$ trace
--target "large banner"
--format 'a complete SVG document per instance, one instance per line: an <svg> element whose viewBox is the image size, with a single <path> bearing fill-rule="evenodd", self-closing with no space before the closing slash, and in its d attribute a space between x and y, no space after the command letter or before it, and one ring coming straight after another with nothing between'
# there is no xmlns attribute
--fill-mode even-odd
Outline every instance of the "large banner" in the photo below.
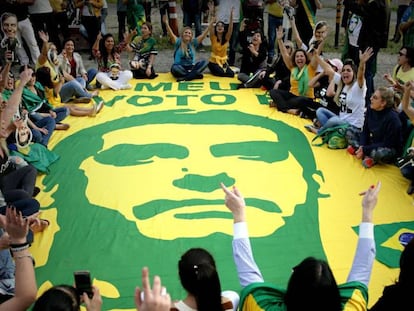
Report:
<svg viewBox="0 0 414 311"><path fill-rule="evenodd" d="M231 247L233 227L232 215L225 207L220 182L228 186L236 185L246 198L248 223L255 258L266 280L284 287L293 267L306 257L311 256L328 260L339 283L345 282L356 246L358 225L362 214L360 192L380 180L382 188L375 214L377 253L370 289L371 304L381 294L383 286L394 281L398 273L398 261L402 246L397 242L400 232L414 232L413 198L404 193L408 183L394 166L376 166L370 169L363 168L360 162L344 151L311 146L312 135L302 127L310 121L282 113L268 107L268 98L264 91L257 89L236 89L237 79L214 79L206 75L204 80L176 83L169 74L163 74L154 81L138 81L130 91L101 91L100 95L106 102L104 109L94 118L70 118L70 131L54 133L50 148L62 158L50 167L50 174L40 177L42 192L39 196L42 208L42 217L50 220L51 225L44 233L36 235L33 249L37 265L36 274L41 293L50 286L64 283L73 284L73 270L89 270L104 299L103 310L134 310L133 296L135 287L141 283L141 267L149 266L151 275L160 275L173 299L185 298L178 276L178 262L182 254L191 247L202 247L211 252L216 259L223 289L240 290Z"/></svg>

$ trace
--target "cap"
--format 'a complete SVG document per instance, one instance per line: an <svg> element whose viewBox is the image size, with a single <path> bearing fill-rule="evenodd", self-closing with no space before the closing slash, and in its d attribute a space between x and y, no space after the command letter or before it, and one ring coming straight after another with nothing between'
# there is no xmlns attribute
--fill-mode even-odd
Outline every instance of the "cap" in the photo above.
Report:
<svg viewBox="0 0 414 311"><path fill-rule="evenodd" d="M336 67L339 73L340 72L342 71L343 63L340 59L336 58L331 58L333 59L327 59L327 62L332 66Z"/></svg>

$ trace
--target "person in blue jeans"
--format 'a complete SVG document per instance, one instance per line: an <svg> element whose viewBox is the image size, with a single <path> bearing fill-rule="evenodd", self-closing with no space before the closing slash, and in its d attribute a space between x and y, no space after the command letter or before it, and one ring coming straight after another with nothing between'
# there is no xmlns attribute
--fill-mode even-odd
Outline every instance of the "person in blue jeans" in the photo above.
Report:
<svg viewBox="0 0 414 311"><path fill-rule="evenodd" d="M32 68L27 69L31 72L31 78L25 86L23 90L22 101L23 108L28 111L30 120L36 125L38 131L42 132L42 144L46 146L49 139L54 129L63 130L68 130L69 124L61 123L70 113L69 109L66 107L53 108L51 104L47 101L44 88L40 83L36 81L36 76ZM20 71L23 71L25 67L21 66ZM51 128L54 121L56 127ZM35 139L38 133L33 133ZM38 130L46 128L46 131ZM50 119L52 119L52 123Z"/></svg>
<svg viewBox="0 0 414 311"><path fill-rule="evenodd" d="M184 27L181 37L176 37L168 23L167 16L163 16L163 22L166 26L170 38L174 45L174 61L170 71L176 79L177 77L177 82L186 81L190 81L196 79L202 79L203 75L202 72L208 67L208 61L203 59L196 62L196 49L207 35L209 31L209 27L204 30L197 38L193 38L193 30L189 27Z"/></svg>
<svg viewBox="0 0 414 311"><path fill-rule="evenodd" d="M268 26L267 33L269 42L268 43L268 56L267 63L271 64L275 54L275 49L276 31L283 22L283 8L279 2L275 0L267 1L268 5L267 4L268 18Z"/></svg>

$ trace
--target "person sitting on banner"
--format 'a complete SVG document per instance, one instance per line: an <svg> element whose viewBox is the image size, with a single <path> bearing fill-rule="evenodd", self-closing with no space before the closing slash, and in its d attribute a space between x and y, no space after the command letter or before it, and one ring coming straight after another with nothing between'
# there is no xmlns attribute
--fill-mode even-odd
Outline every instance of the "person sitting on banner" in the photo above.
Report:
<svg viewBox="0 0 414 311"><path fill-rule="evenodd" d="M179 273L181 284L187 292L187 297L182 300L173 302L172 305L173 310L183 311L193 309L191 310L228 311L237 310L238 300L238 294L232 291L221 292L221 285L214 258L209 252L201 248L191 248L182 255L178 263Z"/></svg>
<svg viewBox="0 0 414 311"><path fill-rule="evenodd" d="M264 37L263 32L259 29L251 30L247 28L248 19L244 19L240 24L239 41L242 48L242 58L240 72L237 77L241 84L237 87L242 88L255 88L260 87L259 74L266 69L267 63L266 64L267 56L267 42Z"/></svg>
<svg viewBox="0 0 414 311"><path fill-rule="evenodd" d="M413 136L409 135L403 151L403 156L397 161L397 165L400 169L402 175L409 180L410 180L410 184L406 192L410 195L414 193L414 145ZM403 111L413 123L414 118L414 109L412 105L414 96L414 80L405 83L403 87L404 92L403 93L402 101L401 102ZM411 133L414 133L412 130Z"/></svg>
<svg viewBox="0 0 414 311"><path fill-rule="evenodd" d="M290 87L289 91L280 89L274 89L270 91L270 96L273 101L269 106L274 107L279 111L295 115L299 115L304 106L310 105L314 99L314 93L313 88L309 86L309 82L315 75L317 63L315 55L319 55L319 50L323 47L319 44L318 48L311 53L312 57L310 60L308 57L308 53L304 50L299 48L290 53L283 42L284 32L283 28L280 26L277 31L277 40L279 49L286 66L290 71Z"/></svg>
<svg viewBox="0 0 414 311"><path fill-rule="evenodd" d="M126 43L129 39L130 33L126 35L126 39L117 45L115 46L114 38L112 34L109 33L103 36L99 33L93 47L93 54L98 63L98 72L96 76L97 86L99 86L103 89L110 89L114 90L127 89L133 88L129 83L133 76L132 72L129 70L122 70L121 59L120 53L125 49Z"/></svg>
<svg viewBox="0 0 414 311"><path fill-rule="evenodd" d="M129 62L131 70L135 79L144 79L142 78L153 79L158 76L155 72L154 67L155 59L158 53L156 46L156 41L152 35L153 29L152 24L148 22L144 22L141 27L141 35L137 35L137 31L132 29L132 34L128 37L133 40L127 43L126 48L128 52L134 52L133 58Z"/></svg>
<svg viewBox="0 0 414 311"><path fill-rule="evenodd" d="M222 182L221 186L225 194L225 205L232 213L234 222L233 255L238 273L240 284L243 288L240 297L240 309L244 311L247 306L256 306L257 310L343 310L344 304L348 306L347 310L365 310L367 306L368 285L376 252L374 236L373 215L381 185L379 181L376 186L373 185L359 195L363 195L362 204L362 220L359 227L359 236L356 251L351 269L345 284L338 285L330 267L326 261L312 257L308 257L294 267L286 289L266 283L254 259L250 243L246 219L246 203L241 193L235 186L230 190Z"/></svg>
<svg viewBox="0 0 414 311"><path fill-rule="evenodd" d="M352 145L348 146L348 152L356 156L356 158L362 160L362 164L365 168L369 168L378 163L394 163L398 155L401 155L402 143L401 123L397 112L394 108L397 94L391 89L384 87L380 87L375 91L371 97L371 103L366 112L364 126L361 133L358 145Z"/></svg>
<svg viewBox="0 0 414 311"><path fill-rule="evenodd" d="M414 288L414 238L405 246L401 254L399 262L400 268L398 279L394 284L385 286L382 296L374 304L369 310L370 311L405 310L411 310L414 308L414 304L411 296L412 288Z"/></svg>
<svg viewBox="0 0 414 311"><path fill-rule="evenodd" d="M365 64L372 55L372 48L367 48L363 53L360 51L359 56L360 60L358 68L355 63L350 59L344 61L341 74L335 73L329 85L327 95L334 95L334 99L340 108L339 116L324 107L316 109L316 116L320 125L319 129L313 126L306 126L307 130L316 134L320 133L326 129L334 127L339 125L348 124L347 134L346 137L349 145L353 145L359 143L359 136L364 125L365 111L365 97L367 88L365 81Z"/></svg>
<svg viewBox="0 0 414 311"><path fill-rule="evenodd" d="M208 65L211 74L222 77L234 77L234 72L230 67L228 63L228 59L227 52L232 34L233 30L233 14L234 8L232 8L230 14L230 23L226 32L224 21L217 21L213 28L213 23L210 23L210 29L209 29L211 44L211 54ZM214 12L214 6L212 2L209 2L209 12ZM214 18L212 14L209 18Z"/></svg>
<svg viewBox="0 0 414 311"><path fill-rule="evenodd" d="M203 71L208 67L208 62L203 59L196 62L196 49L207 35L209 31L209 27L206 28L198 37L194 38L192 29L189 27L184 27L180 37L176 36L169 25L166 14L163 17L163 22L165 25L171 41L174 45L174 61L171 70L172 75L178 80L176 82L189 81L196 79L203 79Z"/></svg>

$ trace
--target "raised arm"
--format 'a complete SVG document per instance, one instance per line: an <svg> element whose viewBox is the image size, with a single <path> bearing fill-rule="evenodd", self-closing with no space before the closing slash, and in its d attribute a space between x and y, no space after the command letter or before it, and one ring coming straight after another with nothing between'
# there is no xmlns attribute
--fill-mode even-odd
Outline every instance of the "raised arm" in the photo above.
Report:
<svg viewBox="0 0 414 311"><path fill-rule="evenodd" d="M214 19L215 18L211 18L209 22L209 26L196 38L198 42L198 44L200 44L208 34L211 27L213 27Z"/></svg>
<svg viewBox="0 0 414 311"><path fill-rule="evenodd" d="M303 46L303 42L300 36L296 25L295 18L293 15L291 19L290 17L290 22L292 30L292 37L295 42L297 47L300 48L304 48L305 51L307 49L307 45L305 49Z"/></svg>
<svg viewBox="0 0 414 311"><path fill-rule="evenodd" d="M168 20L167 15L163 15L162 20L163 23L165 24L167 31L168 34L172 43L175 44L177 40L177 38L170 26L168 22Z"/></svg>
<svg viewBox="0 0 414 311"><path fill-rule="evenodd" d="M291 57L286 48L284 44L283 38L284 36L284 31L282 26L279 26L277 30L277 41L280 52L282 56L282 58L287 68L290 70L293 68L293 65Z"/></svg>
<svg viewBox="0 0 414 311"><path fill-rule="evenodd" d="M366 63L373 54L373 49L370 47L369 47L363 52L359 51L359 56L360 62L358 68L357 77L357 81L360 88L362 88L363 85L365 81L365 73Z"/></svg>
<svg viewBox="0 0 414 311"><path fill-rule="evenodd" d="M414 120L414 109L411 104L412 99L411 98L411 92L414 91L414 81L407 81L404 86L404 90L402 100L402 108L407 115L411 120Z"/></svg>
<svg viewBox="0 0 414 311"><path fill-rule="evenodd" d="M49 47L48 42L49 44L49 37L48 33L43 31L39 31L39 36L42 41L42 46L41 53L38 58L38 61L40 65L41 65L45 64L48 60L47 56Z"/></svg>
<svg viewBox="0 0 414 311"><path fill-rule="evenodd" d="M232 7L230 12L229 25L226 35L226 41L229 42L231 38L233 30L233 19L234 7Z"/></svg>
<svg viewBox="0 0 414 311"><path fill-rule="evenodd" d="M252 283L264 281L260 271L254 260L249 238L245 214L245 202L243 197L235 186L230 190L221 182L221 187L225 194L225 205L232 213L234 221L233 253L233 256L236 266L240 283L243 288Z"/></svg>
<svg viewBox="0 0 414 311"><path fill-rule="evenodd" d="M171 304L171 299L164 286L162 286L161 280L159 276L154 276L153 286L152 290L149 279L149 271L147 267L142 268L142 287L137 287L135 291L135 301L136 309L140 311L166 311L170 310Z"/></svg>
<svg viewBox="0 0 414 311"><path fill-rule="evenodd" d="M379 181L376 186L372 185L369 189L359 194L363 195L362 204L362 220L360 225L358 243L351 270L347 280L349 282L354 281L358 281L368 286L372 269L372 267L375 257L376 252L375 245L374 234L373 213L378 199L378 195L382 184Z"/></svg>
<svg viewBox="0 0 414 311"><path fill-rule="evenodd" d="M0 131L0 137L7 138L15 128L12 121L13 117L17 110L21 101L22 93L24 87L31 78L32 70L27 68L20 74L20 81L21 81L12 94L8 100L0 115L1 119L1 123L2 123Z"/></svg>
<svg viewBox="0 0 414 311"><path fill-rule="evenodd" d="M0 311L12 310L19 311L27 310L29 307L36 299L37 288L35 276L33 259L29 251L29 245L27 242L26 238L29 228L29 222L14 208L7 208L6 213L6 224L5 229L9 236L11 249L15 263L15 293L14 297L6 301L0 305Z"/></svg>
<svg viewBox="0 0 414 311"><path fill-rule="evenodd" d="M1 93L4 89L8 79L9 74L11 67L11 62L6 62L1 72L0 90Z"/></svg>

